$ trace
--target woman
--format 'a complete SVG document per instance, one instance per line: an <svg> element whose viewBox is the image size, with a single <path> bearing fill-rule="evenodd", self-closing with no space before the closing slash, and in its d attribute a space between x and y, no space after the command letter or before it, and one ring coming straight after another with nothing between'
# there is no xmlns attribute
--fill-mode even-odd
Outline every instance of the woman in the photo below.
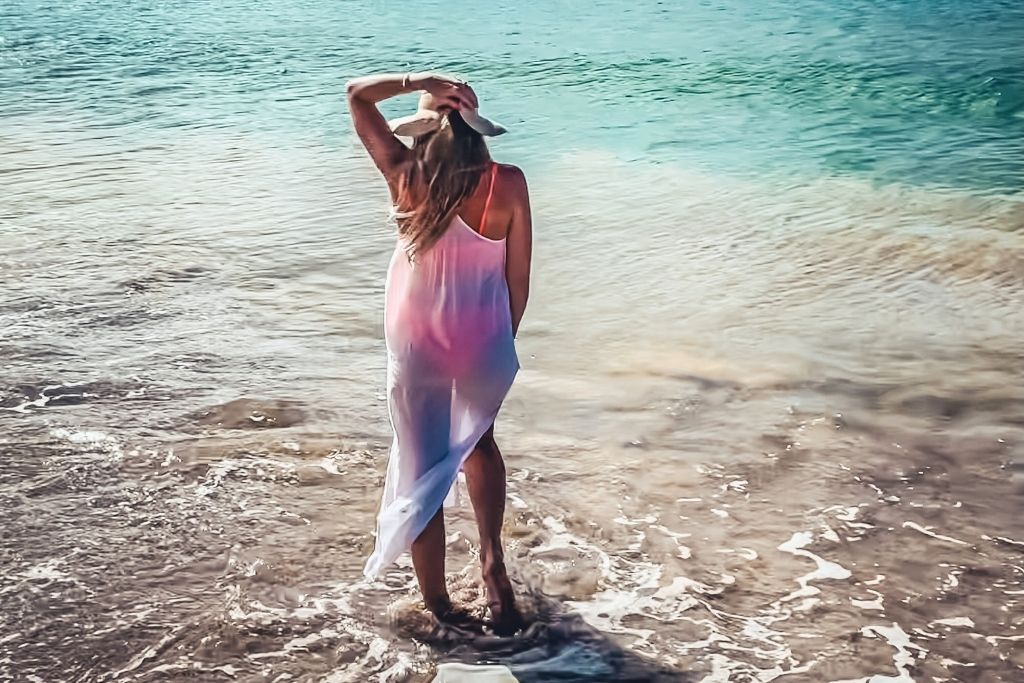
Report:
<svg viewBox="0 0 1024 683"><path fill-rule="evenodd" d="M494 631L511 634L522 625L504 563L501 533L505 503L505 467L493 434L493 422L519 368L513 341L527 304L532 245L531 215L526 182L520 168L492 162L483 136L503 134L504 128L477 113L478 99L468 84L452 78L427 73L368 76L348 82L348 100L356 132L389 186L398 228L398 242L389 267L386 288L385 333L388 356L388 405L394 433L377 531L376 547L364 570L371 579L409 548L425 606L442 621L466 618L452 606L444 581L445 539L442 505L461 468L465 473L480 536L482 572ZM388 123L376 104L392 96L423 91L417 113ZM395 136L412 138L408 147Z"/></svg>

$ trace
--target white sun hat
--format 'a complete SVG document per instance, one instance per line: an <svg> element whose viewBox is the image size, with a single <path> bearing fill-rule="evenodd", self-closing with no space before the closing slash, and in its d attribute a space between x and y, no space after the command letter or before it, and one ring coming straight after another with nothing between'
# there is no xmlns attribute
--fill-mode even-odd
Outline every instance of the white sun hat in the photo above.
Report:
<svg viewBox="0 0 1024 683"><path fill-rule="evenodd" d="M437 111L434 98L428 93L424 93L420 98L416 113L411 115L390 120L388 123L391 130L395 135L413 137L417 137L438 129L442 122L444 115ZM467 125L482 135L492 137L506 133L507 129L500 124L479 114L478 109L463 109L458 111Z"/></svg>

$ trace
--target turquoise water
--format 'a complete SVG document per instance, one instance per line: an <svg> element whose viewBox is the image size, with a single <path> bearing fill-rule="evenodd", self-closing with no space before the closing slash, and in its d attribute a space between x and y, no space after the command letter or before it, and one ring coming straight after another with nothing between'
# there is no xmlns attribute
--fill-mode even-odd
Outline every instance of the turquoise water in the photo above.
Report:
<svg viewBox="0 0 1024 683"><path fill-rule="evenodd" d="M837 682L1022 681L1024 431L1024 4L1008 2L508 2L147 2L0 2L0 611L0 680L426 683L438 662L506 663L522 683L824 681ZM523 366L495 427L508 468L507 561L531 628L514 639L438 630L420 610L408 561L371 584L363 581L389 444L382 321L384 272L394 247L384 185L352 134L343 96L345 80L364 73L431 68L469 78L486 110L513 130L490 144L496 159L521 164L531 184L536 243L530 302L516 346ZM446 515L448 569L455 600L482 615L473 516L464 507ZM413 97L385 103L388 114L410 111Z"/></svg>
<svg viewBox="0 0 1024 683"><path fill-rule="evenodd" d="M507 154L535 163L564 150L608 150L625 159L651 159L737 174L859 175L874 181L962 187L983 191L1018 191L1024 184L1024 8L1017 2L941 0L765 3L751 2L581 2L528 3L378 2L138 2L5 3L0 12L0 113L12 126L27 117L65 118L147 137L169 127L230 127L299 139L313 137L339 142L348 132L339 97L346 77L373 71L437 69L462 75L478 86L488 111L514 126L515 136L502 145Z"/></svg>

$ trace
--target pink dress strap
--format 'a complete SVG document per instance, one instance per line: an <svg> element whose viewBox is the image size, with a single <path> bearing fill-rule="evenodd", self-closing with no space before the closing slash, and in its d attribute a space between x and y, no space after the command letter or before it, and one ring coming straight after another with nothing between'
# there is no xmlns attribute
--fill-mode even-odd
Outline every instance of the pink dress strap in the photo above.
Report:
<svg viewBox="0 0 1024 683"><path fill-rule="evenodd" d="M497 167L496 163L492 161L489 182L489 189L479 227L479 233L484 236L487 217L488 215L495 184Z"/></svg>

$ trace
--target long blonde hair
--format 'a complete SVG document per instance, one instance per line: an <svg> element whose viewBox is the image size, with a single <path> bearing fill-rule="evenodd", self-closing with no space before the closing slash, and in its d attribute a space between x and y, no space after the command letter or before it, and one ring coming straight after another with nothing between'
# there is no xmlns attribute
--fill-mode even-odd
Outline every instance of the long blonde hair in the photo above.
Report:
<svg viewBox="0 0 1024 683"><path fill-rule="evenodd" d="M414 159L400 182L396 209L394 215L399 233L405 240L407 253L411 259L433 246L445 232L462 204L475 191L491 158L484 137L467 125L457 111L451 111L442 120L441 126L437 130L415 139L412 148Z"/></svg>

